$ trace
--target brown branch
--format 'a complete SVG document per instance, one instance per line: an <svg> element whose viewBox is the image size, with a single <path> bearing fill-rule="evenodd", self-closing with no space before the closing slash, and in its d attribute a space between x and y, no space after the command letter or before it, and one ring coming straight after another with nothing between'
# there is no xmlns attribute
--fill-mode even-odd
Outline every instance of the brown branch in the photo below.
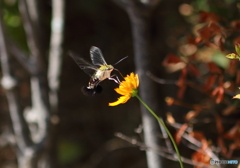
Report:
<svg viewBox="0 0 240 168"><path fill-rule="evenodd" d="M10 39L7 39L8 45L9 43L8 49L9 47L9 51L21 64L28 72L28 73L33 75L37 73L35 72L34 71L36 70L34 65L30 60L28 55L17 46L17 44Z"/></svg>
<svg viewBox="0 0 240 168"><path fill-rule="evenodd" d="M144 143L140 142L137 140L133 138L131 138L121 133L116 133L115 136L132 144L133 145L137 146L142 150L150 150L158 155L159 155L170 160L174 161L178 161L178 158L173 156L177 155L175 153L171 153L168 149L163 147L153 148L148 146ZM204 168L209 168L212 166L208 166L201 163L194 162L191 160L184 157L181 157L182 161L185 163L196 166L200 166Z"/></svg>

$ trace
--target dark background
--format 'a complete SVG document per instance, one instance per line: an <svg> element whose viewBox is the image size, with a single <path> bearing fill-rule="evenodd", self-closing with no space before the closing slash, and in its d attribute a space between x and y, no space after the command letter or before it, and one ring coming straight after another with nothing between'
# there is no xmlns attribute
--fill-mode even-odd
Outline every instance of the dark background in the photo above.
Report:
<svg viewBox="0 0 240 168"><path fill-rule="evenodd" d="M59 94L59 123L57 127L55 147L56 164L60 168L91 168L95 167L100 168L123 168L142 168L146 167L145 153L137 148L122 140L113 136L117 131L132 137L136 137L141 141L141 137L133 131L141 124L141 120L139 108L139 102L134 97L125 104L114 107L109 107L107 103L116 101L118 96L113 89L117 87L115 83L107 80L101 83L103 90L102 94L92 97L86 97L81 92L81 87L87 85L89 78L66 53L71 50L90 61L89 50L91 46L96 46L100 48L108 64L113 64L127 55L129 57L115 67L124 75L129 74L135 70L133 59L133 45L131 27L128 16L124 10L112 1L108 0L66 0L66 9L65 22L64 41L63 50L64 48L61 82ZM149 22L151 29L151 46L152 66L150 70L157 76L163 78L169 78L173 79L178 77L179 73L167 74L162 66L162 61L168 53L175 53L180 42L191 29L190 25L186 18L179 13L179 4L188 3L192 5L195 11L199 11L203 9L216 12L227 19L233 17L236 13L236 4L231 1L218 1L196 0L198 1L183 0L177 1L173 0L163 1L155 9ZM51 11L51 1L44 0L40 4L42 13L41 18L44 43L47 54L49 42ZM20 79L23 83L20 87L22 91L22 108L30 104L30 95L28 73L16 62L14 62ZM163 114L156 113L164 117L164 113L169 111L169 107L165 106L164 97L169 96L176 96L177 87L172 85L171 86L159 85L159 90L155 90L159 95L157 102L162 105L161 111ZM8 33L21 47L27 51L23 28L20 24L16 26L12 26L6 15L7 28ZM1 148L0 155L0 162L2 162L2 167L10 166L15 167L16 159L14 153L9 146ZM6 99L4 95L4 91L0 87L1 112L0 123L3 130L10 125L10 121ZM18 16L17 4L2 0L3 8L11 15ZM185 113L181 108L174 108L173 114L175 114L177 122L183 122L183 116ZM188 96L190 103L195 97ZM185 155L190 157L190 152Z"/></svg>

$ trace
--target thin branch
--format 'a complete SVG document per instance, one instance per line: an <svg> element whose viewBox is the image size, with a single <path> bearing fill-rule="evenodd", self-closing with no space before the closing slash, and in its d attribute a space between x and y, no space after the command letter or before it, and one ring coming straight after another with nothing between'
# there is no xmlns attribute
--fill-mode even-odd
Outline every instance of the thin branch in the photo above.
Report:
<svg viewBox="0 0 240 168"><path fill-rule="evenodd" d="M3 75L1 82L1 83L3 87L7 92L7 96L9 105L10 114L12 121L15 138L17 139L17 143L18 149L22 152L24 152L28 146L32 145L32 142L30 137L29 136L29 131L27 126L22 115L18 102L18 96L16 88L15 88L17 84L16 79L13 77L11 67L9 61L9 55L7 45L6 35L4 31L3 21L3 17L1 11L0 12L0 48L1 64Z"/></svg>
<svg viewBox="0 0 240 168"><path fill-rule="evenodd" d="M147 71L147 76L153 80L154 81L160 84L170 84L177 85L178 81L179 80L170 80L162 79L154 75L149 71ZM196 78L196 79L198 82L199 83L195 83L191 81L188 80L184 83L187 85L199 91L204 93L203 91L203 87L202 86L204 83L204 81L200 78ZM224 94L231 96L235 96L236 94L237 93L227 90L225 90ZM212 88L213 89L217 87L216 85L213 85ZM205 94L209 95L211 94L204 92L206 93ZM198 84L201 84L201 87L200 85Z"/></svg>
<svg viewBox="0 0 240 168"><path fill-rule="evenodd" d="M192 150L198 151L198 149L202 147L202 143L188 134L189 133L183 133L181 137L183 138L192 144L192 146L191 146L188 144L187 144L189 148L194 149ZM216 155L216 154L213 153L211 149L210 151L209 147L208 149L205 149L205 154L208 154L208 156L216 160L220 160L219 159ZM173 123L175 124L171 124L172 127L173 125L176 129L176 125L181 125L179 124ZM178 129L180 128L182 127L178 127Z"/></svg>
<svg viewBox="0 0 240 168"><path fill-rule="evenodd" d="M159 124L160 127L162 132L162 136L164 139L167 147L170 152L173 153L174 151L171 143L167 134L167 133L161 124ZM177 158L177 155L176 156Z"/></svg>
<svg viewBox="0 0 240 168"><path fill-rule="evenodd" d="M136 146L140 147L140 149L145 150L150 150L159 155L170 160L174 161L178 161L178 158L173 156L175 156L175 154L174 153L170 153L167 148L160 147L156 148L153 148L148 146L144 143L140 142L137 140L129 137L121 133L116 133L115 136L120 138L121 139L126 141ZM181 157L183 162L188 164L196 166L200 166L204 168L209 168L212 167L201 163L193 162L192 160L182 157ZM164 151L166 152L163 152Z"/></svg>
<svg viewBox="0 0 240 168"><path fill-rule="evenodd" d="M27 4L26 0L19 0L19 9L22 15L23 23L25 31L27 38L27 40L28 46L31 52L33 61L34 61L36 64L35 66L41 66L41 64L43 64L37 60L40 59L41 53L40 55L40 50L38 38L36 32L34 31L36 26L33 25L33 22L30 16L29 11L29 6ZM38 62L38 63L37 65L37 63L35 62ZM39 65L38 64L41 63L40 65Z"/></svg>
<svg viewBox="0 0 240 168"><path fill-rule="evenodd" d="M33 74L32 75L36 74L36 72L33 72L36 70L34 65L30 60L28 55L17 46L17 44L10 39L7 40L9 41L7 41L9 45L9 51L21 64L29 73L29 74Z"/></svg>

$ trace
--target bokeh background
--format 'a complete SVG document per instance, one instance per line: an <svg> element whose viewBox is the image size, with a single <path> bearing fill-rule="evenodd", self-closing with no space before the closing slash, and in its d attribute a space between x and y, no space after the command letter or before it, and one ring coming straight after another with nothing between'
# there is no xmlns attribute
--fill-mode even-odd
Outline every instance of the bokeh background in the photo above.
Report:
<svg viewBox="0 0 240 168"><path fill-rule="evenodd" d="M120 132L131 137L137 137L141 142L141 137L133 131L141 125L141 119L139 107L139 102L134 98L125 104L114 107L109 107L108 103L116 100L118 96L113 90L117 86L114 82L106 80L100 84L103 88L103 93L93 97L86 97L81 92L81 87L88 83L89 76L83 72L67 54L68 51L72 51L78 54L85 59L90 61L89 50L91 46L96 46L100 48L108 64L113 64L123 57L128 56L128 58L115 66L125 75L135 71L133 59L133 42L130 22L128 16L124 10L112 1L108 0L66 0L65 12L65 23L63 51L64 49L60 89L59 92L59 107L58 116L59 122L55 133L55 141L52 146L55 159L55 166L62 168L123 168L146 168L146 163L145 152L138 148L114 136L115 132ZM191 24L197 21L198 17L197 12L201 10L216 12L217 14L226 19L239 17L238 9L236 7L236 1L232 0L181 0L177 1L173 0L163 0L153 11L151 19L149 22L151 29L151 53L148 54L153 56L151 71L158 77L172 79L177 79L179 73L168 74L162 66L162 61L168 53L175 53L188 32L191 31ZM22 26L17 4L17 0L1 0L1 11L3 11L7 34L23 49L27 52L26 37ZM52 6L50 0L42 0L40 3L42 37L44 42L45 52L48 53L51 13ZM21 81L19 88L21 95L21 106L23 108L31 104L29 84L29 75L16 60L13 61L14 68L17 73L18 80ZM16 167L16 157L12 148L2 140L0 151L0 167L7 168L12 168ZM0 87L0 128L2 132L7 129L11 130L11 122L8 110L8 104L6 99L4 90ZM155 101L161 104L161 113L157 114L164 117L169 108L165 104L164 97L169 96L176 96L177 87L173 85L169 86L164 85L160 85L157 91L160 99ZM183 122L184 110L176 107L174 114L178 122ZM188 98L190 102L198 98L189 96ZM181 5L188 4L186 8ZM190 152L185 155L190 156Z"/></svg>

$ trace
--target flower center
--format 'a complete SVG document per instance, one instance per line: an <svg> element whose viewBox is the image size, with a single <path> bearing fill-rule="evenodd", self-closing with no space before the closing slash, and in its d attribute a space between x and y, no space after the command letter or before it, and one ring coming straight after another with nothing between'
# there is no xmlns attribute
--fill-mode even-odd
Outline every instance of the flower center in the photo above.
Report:
<svg viewBox="0 0 240 168"><path fill-rule="evenodd" d="M139 90L136 89L132 90L131 95L131 97L135 97L137 95L138 91Z"/></svg>

